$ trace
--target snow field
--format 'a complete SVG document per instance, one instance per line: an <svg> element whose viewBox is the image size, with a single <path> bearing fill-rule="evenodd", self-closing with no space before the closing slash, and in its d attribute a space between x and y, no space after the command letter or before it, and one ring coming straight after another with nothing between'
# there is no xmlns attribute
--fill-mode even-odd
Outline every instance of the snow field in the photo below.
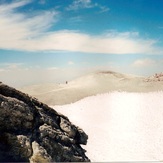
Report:
<svg viewBox="0 0 163 163"><path fill-rule="evenodd" d="M53 106L54 109L69 117L70 121L82 128L89 135L88 144L82 147L87 150L87 155L91 160L95 162L110 161L158 161L163 160L163 92L143 93L112 92L106 94L102 94L95 96L85 98L75 103L70 104L61 106Z"/></svg>

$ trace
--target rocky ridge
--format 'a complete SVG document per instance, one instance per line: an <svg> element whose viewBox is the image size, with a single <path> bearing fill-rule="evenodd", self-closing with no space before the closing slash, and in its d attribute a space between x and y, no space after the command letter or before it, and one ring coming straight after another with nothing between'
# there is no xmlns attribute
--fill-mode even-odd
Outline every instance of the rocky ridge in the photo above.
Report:
<svg viewBox="0 0 163 163"><path fill-rule="evenodd" d="M71 123L67 117L57 112L45 104L40 102L36 99L27 95L27 94L21 92L2 83L0 83L0 147L0 162L64 162L88 162L90 161L85 154L86 151L79 145L83 144L86 145L88 137L86 133L80 128Z"/></svg>
<svg viewBox="0 0 163 163"><path fill-rule="evenodd" d="M160 73L156 73L152 76L147 77L145 80L147 82L158 82L163 81L163 73L162 72Z"/></svg>

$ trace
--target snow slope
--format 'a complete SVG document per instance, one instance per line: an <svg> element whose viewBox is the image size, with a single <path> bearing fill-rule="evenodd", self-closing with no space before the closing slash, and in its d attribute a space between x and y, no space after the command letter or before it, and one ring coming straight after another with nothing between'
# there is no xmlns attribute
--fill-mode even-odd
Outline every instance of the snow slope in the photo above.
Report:
<svg viewBox="0 0 163 163"><path fill-rule="evenodd" d="M61 105L68 104L72 102L75 102L86 97L104 93L107 93L111 91L117 91L138 92L149 92L154 91L163 90L163 81L156 82L154 81L149 82L145 80L146 78L126 74L122 74L117 72L107 71L103 71L105 72L96 72L86 75L74 80L68 82L68 84L43 84L25 87L21 89L20 90L33 96L37 98L41 101L49 105Z"/></svg>
<svg viewBox="0 0 163 163"><path fill-rule="evenodd" d="M103 94L95 96L85 98L75 103L70 104L61 106L52 107L56 110L68 116L70 120L76 125L80 126L87 133L89 137L88 144L83 147L87 150L87 154L90 159L95 162L106 161L158 161L163 160L163 92L143 93L112 92L112 93Z"/></svg>

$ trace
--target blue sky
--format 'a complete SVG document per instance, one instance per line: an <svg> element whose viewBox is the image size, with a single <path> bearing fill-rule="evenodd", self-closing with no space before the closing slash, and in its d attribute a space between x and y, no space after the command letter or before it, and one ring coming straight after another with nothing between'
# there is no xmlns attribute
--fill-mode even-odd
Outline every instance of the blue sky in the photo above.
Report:
<svg viewBox="0 0 163 163"><path fill-rule="evenodd" d="M32 84L52 82L64 82L72 79L87 73L99 70L110 70L139 75L151 75L156 72L162 72L163 68L163 50L162 46L163 42L163 12L162 8L163 4L163 0L54 0L4 0L0 2L0 80L6 83L17 87Z"/></svg>

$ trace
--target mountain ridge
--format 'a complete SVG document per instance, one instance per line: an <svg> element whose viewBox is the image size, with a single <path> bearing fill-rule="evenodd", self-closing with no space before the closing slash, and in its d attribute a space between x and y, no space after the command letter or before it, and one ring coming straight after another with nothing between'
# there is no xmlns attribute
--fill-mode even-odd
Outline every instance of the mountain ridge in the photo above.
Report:
<svg viewBox="0 0 163 163"><path fill-rule="evenodd" d="M52 85L48 86L48 84L35 86L35 88L32 86L26 87L21 89L21 90L30 94L36 97L40 100L50 105L60 105L72 103L86 97L95 95L103 93L108 93L114 91L138 92L149 92L163 90L163 81L157 82L152 81L147 81L148 77L137 76L129 74L124 74L116 72L110 71L96 71L98 72L91 73L68 82L64 84L56 84L53 88Z"/></svg>

